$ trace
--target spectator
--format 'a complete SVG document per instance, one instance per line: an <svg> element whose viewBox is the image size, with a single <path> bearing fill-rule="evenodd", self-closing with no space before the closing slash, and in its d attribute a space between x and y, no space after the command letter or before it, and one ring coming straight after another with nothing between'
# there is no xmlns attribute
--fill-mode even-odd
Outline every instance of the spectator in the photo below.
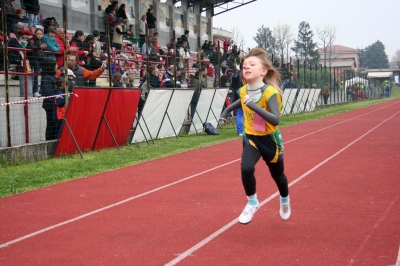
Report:
<svg viewBox="0 0 400 266"><path fill-rule="evenodd" d="M166 88L175 88L175 79L176 79L174 74L174 65L170 65L168 68L167 72L164 74L163 79L163 83ZM177 88L181 88L180 82L178 81L176 81L176 86Z"/></svg>
<svg viewBox="0 0 400 266"><path fill-rule="evenodd" d="M47 18L43 21L43 25L44 33L47 34L48 32L48 28L51 27L51 26L56 28L56 30L59 26L59 25L55 18L53 17L49 17Z"/></svg>
<svg viewBox="0 0 400 266"><path fill-rule="evenodd" d="M36 27L36 23L38 14L39 14L40 10L39 0L23 0L27 14L28 20L28 28L31 29L33 28L31 27Z"/></svg>
<svg viewBox="0 0 400 266"><path fill-rule="evenodd" d="M128 22L128 18L125 11L125 6L126 8L125 4L121 4L119 7L118 11L116 13L116 17L117 15L118 19L122 19L124 22L124 24Z"/></svg>
<svg viewBox="0 0 400 266"><path fill-rule="evenodd" d="M295 81L294 80L293 76L291 76L289 81L289 79L287 79L284 85L284 89L291 88L297 88L297 85Z"/></svg>
<svg viewBox="0 0 400 266"><path fill-rule="evenodd" d="M140 40L139 47L141 48L145 42L146 30L147 19L146 15L142 15L142 17L140 21L139 30L139 36Z"/></svg>
<svg viewBox="0 0 400 266"><path fill-rule="evenodd" d="M240 70L235 73L232 78L231 89L232 87L233 97L233 102L235 102L240 99L239 96L239 89L243 86L242 77L242 61L240 65ZM240 107L236 109L236 123L237 135L242 136L244 132L243 123L243 110L241 106Z"/></svg>
<svg viewBox="0 0 400 266"><path fill-rule="evenodd" d="M65 35L64 28L59 28L57 31L57 36L56 34L55 38L60 48L60 53L58 54L56 54L56 58L58 66L59 67L63 67L64 65L64 41ZM67 53L74 52L78 51L79 47L71 47L69 43L67 41L66 44Z"/></svg>
<svg viewBox="0 0 400 266"><path fill-rule="evenodd" d="M53 102L53 113L52 117L54 125L54 139L59 139L63 122L63 120L65 116L66 111L65 98L65 81L63 75L56 79L54 92L53 93L54 98L50 98Z"/></svg>
<svg viewBox="0 0 400 266"><path fill-rule="evenodd" d="M19 16L14 9L15 3L15 1L13 0L5 0L7 1L5 5L6 21L8 31L8 35L10 33L14 33L15 25L18 21L19 20ZM17 33L16 31L15 33Z"/></svg>
<svg viewBox="0 0 400 266"><path fill-rule="evenodd" d="M106 9L105 8L105 13L106 15L110 15L113 10L116 10L118 3L118 1L112 1L112 3L108 5Z"/></svg>
<svg viewBox="0 0 400 266"><path fill-rule="evenodd" d="M90 64L91 60L93 57L93 48L95 41L95 39L93 35L88 35L85 39L83 43L84 50L89 52L88 53L87 56L82 58L83 61L85 62L84 67L89 69L89 70L93 70L99 68L101 66L97 65L98 66L93 69L92 68L92 67Z"/></svg>
<svg viewBox="0 0 400 266"><path fill-rule="evenodd" d="M324 103L326 106L330 93L330 84L328 83L327 82L323 89L323 94L322 92L323 96Z"/></svg>
<svg viewBox="0 0 400 266"><path fill-rule="evenodd" d="M70 46L78 48L76 52L76 53L79 57L86 58L86 57L89 52L85 50L85 46L83 42L85 38L83 31L79 30L77 31L76 31L71 41L70 42ZM82 63L82 61L78 63L81 65L85 64L84 63L84 60Z"/></svg>
<svg viewBox="0 0 400 266"><path fill-rule="evenodd" d="M207 81L205 77L205 70L206 69L202 68L196 72L194 76L191 76L191 80L189 85L188 87L194 89L194 93L192 99L190 103L190 116L192 120L194 116L198 102L201 92L202 89L207 87Z"/></svg>
<svg viewBox="0 0 400 266"><path fill-rule="evenodd" d="M16 64L16 72L23 73L30 73L30 67L24 57L24 53L17 50L10 49L8 52L8 57L11 64ZM16 34L16 38L12 38L8 43L8 47L22 48L26 48L29 40L31 39L33 35L31 31L20 29ZM27 78L28 88L28 96L33 96L32 87L32 76L18 75L20 90L20 97L25 97L25 78Z"/></svg>
<svg viewBox="0 0 400 266"><path fill-rule="evenodd" d="M182 75L183 81L182 79L182 84L185 83L186 75L187 70L188 72L188 61L190 57L190 53L188 48L187 46L187 42L185 41L182 42L182 47L180 48L179 53L180 57L179 66L182 70Z"/></svg>
<svg viewBox="0 0 400 266"><path fill-rule="evenodd" d="M126 87L128 88L132 88L136 87L134 85L135 78L134 74L129 74L127 77Z"/></svg>
<svg viewBox="0 0 400 266"><path fill-rule="evenodd" d="M67 56L68 68L71 69L75 76L74 79L76 86L84 86L85 80L94 80L100 76L104 71L106 67L106 61L103 61L102 66L99 68L95 70L91 71L78 65L79 60L79 56L75 53L71 53ZM64 67L62 67L56 72L56 76L59 77L64 71Z"/></svg>
<svg viewBox="0 0 400 266"><path fill-rule="evenodd" d="M184 41L185 43L186 41L187 47L188 51L189 49L189 55L190 53L190 45L188 40L189 34L189 30L185 30L185 31L184 35L181 35L180 39L178 39L177 49L180 49Z"/></svg>
<svg viewBox="0 0 400 266"><path fill-rule="evenodd" d="M43 39L43 43L47 44L46 45L45 50L48 51L56 53L60 52L60 48L56 39L55 40L56 33L57 35L57 30L55 27L51 26L48 29L48 33L44 35ZM47 57L56 60L56 58L55 54L51 54L47 53L46 56Z"/></svg>
<svg viewBox="0 0 400 266"><path fill-rule="evenodd" d="M41 65L45 58L45 56L43 52L46 48L47 45L43 42L44 31L42 29L38 28L35 32L35 36L28 41L27 48L33 50L33 52L28 52L27 56L30 63L31 68L35 74L40 72ZM33 79L33 96L35 97L39 97L41 96L38 91L38 76L34 74Z"/></svg>
<svg viewBox="0 0 400 266"><path fill-rule="evenodd" d="M158 70L155 65L150 65L148 68L149 73L150 73L148 77L149 84L150 88L160 88L160 81L158 75ZM141 81L141 82L143 85L146 81L147 83L147 76L145 76Z"/></svg>
<svg viewBox="0 0 400 266"><path fill-rule="evenodd" d="M113 87L118 88L125 88L125 84L123 82L123 78L121 73L120 72L116 72L113 76L111 82L113 83Z"/></svg>
<svg viewBox="0 0 400 266"><path fill-rule="evenodd" d="M55 76L57 68L57 63L54 59L50 58L46 58L42 65L41 80L41 92L42 96L49 96L53 95L56 80ZM55 135L55 124L53 118L53 108L54 102L53 104L54 98L43 98L42 108L46 111L46 123L45 140L53 140Z"/></svg>
<svg viewBox="0 0 400 266"><path fill-rule="evenodd" d="M169 49L167 54L166 55L167 64L167 68L169 68L169 66L174 65L175 58L174 56L173 49Z"/></svg>
<svg viewBox="0 0 400 266"><path fill-rule="evenodd" d="M117 26L115 27L112 42L112 47L114 47L116 51L117 57L119 56L122 49L123 37L124 36L126 35L126 32L123 32L123 25L125 24L123 20L119 18Z"/></svg>
<svg viewBox="0 0 400 266"><path fill-rule="evenodd" d="M225 38L227 39L223 42L223 46L224 54L227 53L231 44L228 38Z"/></svg>
<svg viewBox="0 0 400 266"><path fill-rule="evenodd" d="M222 56L221 52L218 51L214 53L213 54L210 59L210 63L213 64L214 70L214 74L215 78L219 77L220 75L220 62L222 58Z"/></svg>
<svg viewBox="0 0 400 266"><path fill-rule="evenodd" d="M232 69L233 70L234 68L231 55L229 52L226 52L223 56L221 60L221 65L220 65L222 72L222 74L225 74L228 69Z"/></svg>
<svg viewBox="0 0 400 266"><path fill-rule="evenodd" d="M149 35L152 36L156 30L156 20L157 20L153 14L153 8L149 8L147 13L146 13L148 29L149 31Z"/></svg>
<svg viewBox="0 0 400 266"><path fill-rule="evenodd" d="M127 29L125 38L128 40L132 41L133 43L134 33L133 25L129 25L129 28Z"/></svg>

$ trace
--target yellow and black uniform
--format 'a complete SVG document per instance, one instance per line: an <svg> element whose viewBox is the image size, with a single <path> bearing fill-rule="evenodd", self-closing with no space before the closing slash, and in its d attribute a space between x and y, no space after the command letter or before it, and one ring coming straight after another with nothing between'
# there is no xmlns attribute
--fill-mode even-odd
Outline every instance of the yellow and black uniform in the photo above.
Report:
<svg viewBox="0 0 400 266"><path fill-rule="evenodd" d="M263 158L267 162L274 163L278 161L279 157L283 152L283 146L280 132L277 126L272 125L259 116L259 115L244 104L244 98L248 93L246 84L240 89L239 93L240 101L241 101L244 115L244 124L246 136L250 145L259 150ZM269 85L262 93L260 99L255 102L258 106L267 111L270 112L268 102L271 97L275 95L278 102L279 113L282 114L282 97L278 90Z"/></svg>
<svg viewBox="0 0 400 266"><path fill-rule="evenodd" d="M255 165L262 156L269 169L271 175L278 187L281 197L288 197L288 183L287 178L284 172L283 146L280 132L277 125L275 126L267 122L258 114L247 106L244 102L245 95L249 95L248 86L246 85L239 90L239 95L244 115L244 119L245 133L243 141L243 148L241 169L242 181L247 196L255 195L256 191ZM252 99L257 105L268 112L278 115L282 115L282 97L278 90L269 85L264 85L258 93L260 96L259 100L255 101ZM271 112L269 102L273 96L275 96L279 113L275 109Z"/></svg>

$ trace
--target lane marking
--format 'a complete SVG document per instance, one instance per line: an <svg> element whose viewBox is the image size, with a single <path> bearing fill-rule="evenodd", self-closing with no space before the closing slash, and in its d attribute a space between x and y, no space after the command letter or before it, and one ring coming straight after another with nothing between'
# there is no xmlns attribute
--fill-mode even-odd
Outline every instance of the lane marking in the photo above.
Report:
<svg viewBox="0 0 400 266"><path fill-rule="evenodd" d="M165 264L165 266L171 266L175 265L179 262L186 258L190 254L192 254L203 246L205 245L237 223L237 218L236 218L212 234L195 245L184 252L176 258ZM371 132L379 127L384 123L392 118L397 115L400 111L399 111L379 124L362 135L358 138L347 145L343 148L332 155L318 164L302 175L290 183L289 186L290 187L297 183L323 165L332 159L363 138ZM274 198L279 195L279 192L275 192L275 193L268 197L268 198L261 202L260 206L263 206Z"/></svg>
<svg viewBox="0 0 400 266"><path fill-rule="evenodd" d="M390 204L388 208L386 210L384 214L377 222L372 228L371 232L365 239L356 252L352 257L352 259L350 260L348 265L352 265L355 261L357 257L363 250L365 246L368 241L372 236L372 235L375 230L379 225L386 217L387 215L395 204L396 200L397 201L399 197L398 195Z"/></svg>
<svg viewBox="0 0 400 266"><path fill-rule="evenodd" d="M400 247L399 245L399 249L398 256L396 262L396 264L394 265L399 266L400 266Z"/></svg>
<svg viewBox="0 0 400 266"><path fill-rule="evenodd" d="M42 229L18 238L7 242L2 244L0 244L0 248L4 248L8 247L13 244L54 229L62 226L82 219L87 217L109 209L120 205L133 200L150 194L169 187L180 183L212 171L242 160L239 158L220 165L201 172L165 185L143 193L126 199L110 205L104 207L90 212L51 226ZM355 119L373 112L392 106L388 105L381 108L375 109L374 110L352 118L345 120L321 129L315 131L294 139L284 142L284 144L306 137L321 131L326 130L332 127ZM296 181L295 179L291 184ZM233 224L228 227L229 229ZM185 252L186 256L188 256Z"/></svg>

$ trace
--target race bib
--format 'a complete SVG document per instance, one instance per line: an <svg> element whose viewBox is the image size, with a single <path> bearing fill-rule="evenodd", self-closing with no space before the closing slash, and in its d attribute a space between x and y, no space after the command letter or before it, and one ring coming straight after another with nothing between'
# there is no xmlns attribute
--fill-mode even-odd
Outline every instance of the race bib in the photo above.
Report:
<svg viewBox="0 0 400 266"><path fill-rule="evenodd" d="M266 121L259 115L255 112L254 112L253 129L256 131L261 132L265 132L266 130Z"/></svg>

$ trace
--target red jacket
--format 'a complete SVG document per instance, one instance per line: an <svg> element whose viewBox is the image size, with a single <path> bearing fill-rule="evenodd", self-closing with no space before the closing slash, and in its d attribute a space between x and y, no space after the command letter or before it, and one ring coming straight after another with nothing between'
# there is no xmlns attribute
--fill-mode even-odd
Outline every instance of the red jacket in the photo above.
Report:
<svg viewBox="0 0 400 266"><path fill-rule="evenodd" d="M63 53L61 54L56 54L56 58L57 62L59 68L64 66L64 42L58 34L55 37L56 40L59 45L60 49L60 53ZM67 43L67 53L71 52L70 51L70 46L68 42Z"/></svg>
<svg viewBox="0 0 400 266"><path fill-rule="evenodd" d="M225 40L223 43L224 51L227 51L229 48L231 44L229 41Z"/></svg>

